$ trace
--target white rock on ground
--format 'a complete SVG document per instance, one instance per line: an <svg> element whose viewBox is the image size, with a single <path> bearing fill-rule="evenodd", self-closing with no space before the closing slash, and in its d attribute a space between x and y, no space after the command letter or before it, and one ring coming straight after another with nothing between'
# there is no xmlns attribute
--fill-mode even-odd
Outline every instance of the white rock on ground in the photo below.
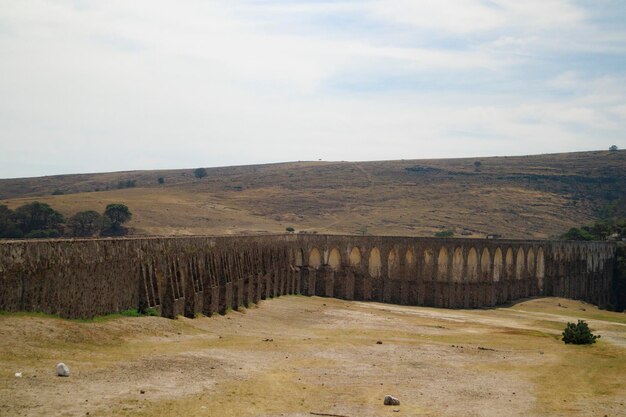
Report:
<svg viewBox="0 0 626 417"><path fill-rule="evenodd" d="M22 377L22 373L20 372L16 372L15 375L16 378L20 378Z"/></svg>
<svg viewBox="0 0 626 417"><path fill-rule="evenodd" d="M70 371L68 366L63 363L59 363L58 365L57 363L56 369L57 375L63 377L69 377L70 375Z"/></svg>
<svg viewBox="0 0 626 417"><path fill-rule="evenodd" d="M396 398L390 395L386 395L384 398L384 405L391 406L395 406L400 405L400 401Z"/></svg>

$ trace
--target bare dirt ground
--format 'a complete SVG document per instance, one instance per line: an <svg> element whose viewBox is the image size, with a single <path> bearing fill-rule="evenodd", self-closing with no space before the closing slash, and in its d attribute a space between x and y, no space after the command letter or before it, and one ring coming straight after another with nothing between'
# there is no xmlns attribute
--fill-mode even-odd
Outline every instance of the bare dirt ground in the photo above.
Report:
<svg viewBox="0 0 626 417"><path fill-rule="evenodd" d="M482 310L450 310L290 296L262 302L258 307L209 318L167 320L154 317L130 318L111 317L85 322L30 315L0 315L0 416L311 416L315 413L360 416L626 416L626 315L601 311L582 302L551 298L528 300L508 307ZM558 339L566 322L584 318L602 339L594 346L566 346ZM72 369L70 378L55 377L55 365L62 360ZM392 394L401 400L400 407L383 407L384 394ZM15 378L15 372L23 372L23 378Z"/></svg>

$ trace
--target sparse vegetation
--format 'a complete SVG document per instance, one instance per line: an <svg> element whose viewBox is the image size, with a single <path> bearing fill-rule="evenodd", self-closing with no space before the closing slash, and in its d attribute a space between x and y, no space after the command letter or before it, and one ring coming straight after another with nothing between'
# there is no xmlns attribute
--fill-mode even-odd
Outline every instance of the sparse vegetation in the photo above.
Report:
<svg viewBox="0 0 626 417"><path fill-rule="evenodd" d="M369 162L365 163L294 163L244 167L206 168L208 176L201 180L193 176L194 169L163 171L145 171L54 177L45 180L33 178L0 180L0 202L13 210L27 202L38 201L49 204L68 218L78 211L96 210L101 214L107 203L124 202L141 220L136 229L141 234L230 234L237 225L237 233L283 232L290 223L298 223L297 229L316 230L320 232L356 234L358 227L365 223L370 230L386 234L430 236L439 229L432 229L433 225L444 225L459 234L463 229L472 230L474 236L490 233L517 239L531 238L540 239L561 235L574 225L582 225L601 211L626 217L626 201L622 197L626 188L626 155L621 150L611 155L606 151L523 157ZM117 182L136 178L137 188L117 190ZM65 190L63 198L50 196L55 189ZM273 219L276 214L288 220L282 225ZM479 159L482 164L477 176L473 163ZM99 194L88 192L98 188L104 190L109 192ZM167 187L158 184L158 176L163 176ZM296 213L302 217L283 216ZM208 204L197 204L200 199Z"/></svg>
<svg viewBox="0 0 626 417"><path fill-rule="evenodd" d="M104 230L111 226L110 219L92 210L87 211L79 212L70 217L68 220L67 226L69 231L68 235L75 237L90 237L99 235Z"/></svg>
<svg viewBox="0 0 626 417"><path fill-rule="evenodd" d="M126 180L124 181L119 181L117 187L118 189L131 188L136 187L136 180Z"/></svg>
<svg viewBox="0 0 626 417"><path fill-rule="evenodd" d="M102 232L105 235L123 235L127 233L127 229L122 226L122 224L127 222L132 218L132 214L129 209L126 205L117 203L118 204L111 204L107 205L104 215L110 220L110 227Z"/></svg>
<svg viewBox="0 0 626 417"><path fill-rule="evenodd" d="M21 206L12 212L5 207L2 210L4 220L0 220L0 223L6 222L6 228L9 232L7 237L48 238L61 236L63 228L64 218L62 214L53 209L48 204L35 201Z"/></svg>
<svg viewBox="0 0 626 417"><path fill-rule="evenodd" d="M18 238L23 237L23 233L17 225L14 216L14 212L5 205L0 205L0 238Z"/></svg>
<svg viewBox="0 0 626 417"><path fill-rule="evenodd" d="M121 316L130 317L156 316L158 316L158 312L153 308L148 308L143 311L142 311L138 309L130 309L119 312Z"/></svg>
<svg viewBox="0 0 626 417"><path fill-rule="evenodd" d="M439 231L434 234L435 237L453 237L454 235L453 231L449 230L441 230L443 231Z"/></svg>
<svg viewBox="0 0 626 417"><path fill-rule="evenodd" d="M205 168L198 168L194 170L194 176L199 179L203 178L207 176L207 172Z"/></svg>
<svg viewBox="0 0 626 417"><path fill-rule="evenodd" d="M562 341L567 344L575 344L579 345L586 344L591 344L596 343L596 339L600 338L600 336L593 335L587 324L584 320L578 320L577 324L572 323L568 322L566 327L562 334Z"/></svg>

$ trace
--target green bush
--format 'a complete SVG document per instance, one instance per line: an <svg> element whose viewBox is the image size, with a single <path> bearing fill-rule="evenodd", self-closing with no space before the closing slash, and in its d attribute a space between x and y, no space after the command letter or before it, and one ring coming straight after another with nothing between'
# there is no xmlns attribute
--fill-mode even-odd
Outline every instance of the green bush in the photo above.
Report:
<svg viewBox="0 0 626 417"><path fill-rule="evenodd" d="M583 228L583 229L572 227L564 234L559 237L563 240L584 241L594 241L594 235L589 231Z"/></svg>
<svg viewBox="0 0 626 417"><path fill-rule="evenodd" d="M453 231L449 230L445 230L437 232L434 235L437 237L451 237L454 235Z"/></svg>
<svg viewBox="0 0 626 417"><path fill-rule="evenodd" d="M126 180L124 181L119 181L117 187L118 189L131 188L136 187L136 180Z"/></svg>
<svg viewBox="0 0 626 417"><path fill-rule="evenodd" d="M33 230L25 234L24 237L29 239L42 238L54 238L61 237L61 233L58 230L54 229L47 229L45 230L39 229L35 230Z"/></svg>
<svg viewBox="0 0 626 417"><path fill-rule="evenodd" d="M193 171L195 177L200 179L207 176L207 173L205 168L198 168Z"/></svg>
<svg viewBox="0 0 626 417"><path fill-rule="evenodd" d="M600 338L600 336L593 335L586 322L582 320L578 320L577 324L567 322L567 325L562 334L562 341L567 344L575 344L579 345L584 344L592 344L596 342L596 339Z"/></svg>
<svg viewBox="0 0 626 417"><path fill-rule="evenodd" d="M286 230L287 232L291 232L290 233L295 231L296 230L292 227L287 227Z"/></svg>
<svg viewBox="0 0 626 417"><path fill-rule="evenodd" d="M137 309L130 309L119 312L121 316L130 317L154 316L158 316L158 312L153 308L148 308L144 311L141 311Z"/></svg>

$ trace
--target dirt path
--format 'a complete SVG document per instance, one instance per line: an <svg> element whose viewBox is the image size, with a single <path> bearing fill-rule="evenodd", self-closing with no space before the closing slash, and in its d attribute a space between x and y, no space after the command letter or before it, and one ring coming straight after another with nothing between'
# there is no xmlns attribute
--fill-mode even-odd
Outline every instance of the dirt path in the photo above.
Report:
<svg viewBox="0 0 626 417"><path fill-rule="evenodd" d="M160 318L119 318L95 322L77 322L37 316L0 315L0 416L67 416L311 416L310 412L355 416L626 416L626 375L626 315L601 311L582 303L559 299L540 299L523 302L512 307L487 310L445 310L294 296L265 301L257 308L210 318L169 320ZM564 321L586 318L603 338L592 347L567 346L558 340ZM70 366L72 374L69 378L54 377L54 366L61 360ZM400 407L384 407L381 402L386 393L401 398ZM14 372L23 372L23 378L15 378Z"/></svg>

